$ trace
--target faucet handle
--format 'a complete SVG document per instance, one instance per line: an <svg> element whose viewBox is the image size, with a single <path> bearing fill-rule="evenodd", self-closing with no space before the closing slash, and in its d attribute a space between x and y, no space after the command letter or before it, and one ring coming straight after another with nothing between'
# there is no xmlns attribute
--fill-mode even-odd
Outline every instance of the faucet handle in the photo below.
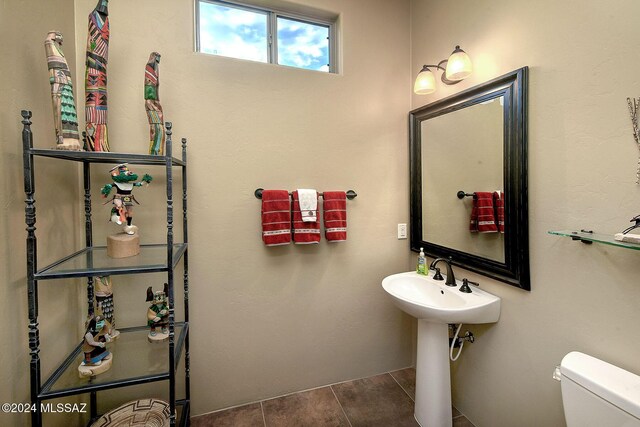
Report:
<svg viewBox="0 0 640 427"><path fill-rule="evenodd" d="M477 286L479 286L479 283L470 281L468 279L464 278L463 279L462 281L463 283L460 288L459 291L465 293L472 293L472 291L468 284L471 284Z"/></svg>
<svg viewBox="0 0 640 427"><path fill-rule="evenodd" d="M440 268L436 267L435 269L435 273L433 279L436 280L440 281L444 280L443 276L441 275Z"/></svg>

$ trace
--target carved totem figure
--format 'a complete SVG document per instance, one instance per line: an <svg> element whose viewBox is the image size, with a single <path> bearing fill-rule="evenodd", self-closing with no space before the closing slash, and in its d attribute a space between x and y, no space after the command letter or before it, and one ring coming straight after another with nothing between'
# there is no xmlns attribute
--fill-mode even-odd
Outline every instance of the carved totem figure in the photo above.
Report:
<svg viewBox="0 0 640 427"><path fill-rule="evenodd" d="M640 133L639 122L640 102L640 98L633 99L631 98L627 98L628 106L631 117L632 124L633 128L633 132L636 143L640 150ZM636 174L636 184L640 185L640 156L638 159L638 164Z"/></svg>
<svg viewBox="0 0 640 427"><path fill-rule="evenodd" d="M71 74L62 49L63 35L59 32L53 31L48 33L44 43L48 66L51 89L56 137L56 149L81 151L82 148L79 141L78 122L77 114L74 100Z"/></svg>
<svg viewBox="0 0 640 427"><path fill-rule="evenodd" d="M154 52L150 54L149 60L145 68L144 91L145 107L150 127L150 137L149 154L156 155L163 155L166 136L166 132L163 123L163 112L159 97L159 64L161 56L158 52Z"/></svg>
<svg viewBox="0 0 640 427"><path fill-rule="evenodd" d="M86 123L87 150L94 151L109 151L107 124L107 70L109 35L108 0L98 0L98 4L89 15L88 34L86 53L86 72L85 87L86 101L85 105Z"/></svg>
<svg viewBox="0 0 640 427"><path fill-rule="evenodd" d="M113 291L113 284L110 276L97 276L95 279L95 295L97 306L97 313L103 315L110 327L109 334L112 339L114 339L119 336L120 332L116 329L114 312Z"/></svg>

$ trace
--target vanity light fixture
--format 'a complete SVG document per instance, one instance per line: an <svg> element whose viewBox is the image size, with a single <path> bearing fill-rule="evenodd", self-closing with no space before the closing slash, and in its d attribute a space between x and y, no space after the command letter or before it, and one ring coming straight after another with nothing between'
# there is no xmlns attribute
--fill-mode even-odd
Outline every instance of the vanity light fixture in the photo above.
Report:
<svg viewBox="0 0 640 427"><path fill-rule="evenodd" d="M471 75L472 71L472 65L471 60L467 54L457 45L449 58L441 61L436 65L424 65L422 69L419 73L415 81L414 88L414 93L421 95L433 93L436 89L436 83L434 74L430 68L440 69L443 73L440 80L445 84L450 85L456 84Z"/></svg>

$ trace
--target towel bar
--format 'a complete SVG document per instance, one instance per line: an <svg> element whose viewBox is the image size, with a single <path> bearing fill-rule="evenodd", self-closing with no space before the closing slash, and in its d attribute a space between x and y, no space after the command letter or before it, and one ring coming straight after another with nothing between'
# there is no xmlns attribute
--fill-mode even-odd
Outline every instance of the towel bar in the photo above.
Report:
<svg viewBox="0 0 640 427"><path fill-rule="evenodd" d="M467 193L461 190L457 192L457 196L459 199L463 199L465 197L472 197L475 195L472 193Z"/></svg>
<svg viewBox="0 0 640 427"><path fill-rule="evenodd" d="M357 193L353 190L348 190L347 192L346 190L346 195L347 199L352 200L356 198L357 197ZM259 199L262 199L262 193L264 189L262 188L257 188L254 193L255 197ZM324 194L320 192L318 194L321 198ZM289 194L291 195L291 191Z"/></svg>

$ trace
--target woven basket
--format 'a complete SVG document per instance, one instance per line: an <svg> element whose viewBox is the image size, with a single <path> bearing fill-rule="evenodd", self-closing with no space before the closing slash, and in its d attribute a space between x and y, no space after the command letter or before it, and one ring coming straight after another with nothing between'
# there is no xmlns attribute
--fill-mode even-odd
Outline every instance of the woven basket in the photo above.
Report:
<svg viewBox="0 0 640 427"><path fill-rule="evenodd" d="M170 407L167 402L157 399L150 398L148 399L141 399L129 402L122 405L117 408L106 413L93 423L90 427L164 427L169 426Z"/></svg>

